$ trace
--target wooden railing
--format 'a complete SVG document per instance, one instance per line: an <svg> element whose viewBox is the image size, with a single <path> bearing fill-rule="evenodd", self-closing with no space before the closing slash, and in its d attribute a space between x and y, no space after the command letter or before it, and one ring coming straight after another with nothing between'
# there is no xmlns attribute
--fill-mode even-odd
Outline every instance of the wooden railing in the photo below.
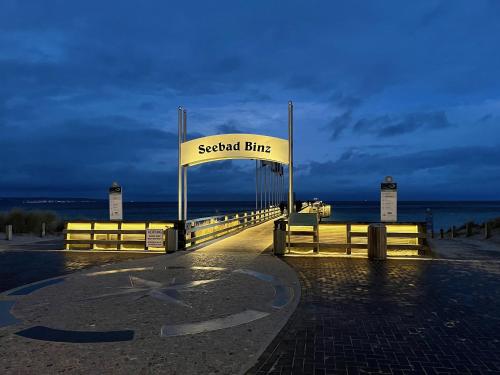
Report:
<svg viewBox="0 0 500 375"><path fill-rule="evenodd" d="M84 221L73 221L65 223L64 238L65 250L112 250L135 251L144 251L167 252L175 249L168 249L166 243L166 230L170 228L178 229L180 222L172 221L134 222ZM146 245L146 229L162 229L164 232L164 239L165 247L160 247L148 248Z"/></svg>
<svg viewBox="0 0 500 375"><path fill-rule="evenodd" d="M338 222L321 222L319 225L319 252L326 252L330 251L339 252L344 252L349 255L354 252L359 253L367 252L367 239L368 225L371 223L363 222L340 223ZM424 222L413 222L411 223L386 223L387 233L387 249L395 251L408 250L420 254L424 252L426 244L426 226ZM310 241L310 236L300 236L312 228L304 228L293 226L291 232L292 238L290 243L290 247L310 250L316 247L317 243Z"/></svg>
<svg viewBox="0 0 500 375"><path fill-rule="evenodd" d="M185 247L187 248L196 246L201 244L227 235L232 234L244 229L281 216L281 210L277 207L272 207L267 209L241 213L237 213L228 215L222 215L197 219L186 221L185 229Z"/></svg>

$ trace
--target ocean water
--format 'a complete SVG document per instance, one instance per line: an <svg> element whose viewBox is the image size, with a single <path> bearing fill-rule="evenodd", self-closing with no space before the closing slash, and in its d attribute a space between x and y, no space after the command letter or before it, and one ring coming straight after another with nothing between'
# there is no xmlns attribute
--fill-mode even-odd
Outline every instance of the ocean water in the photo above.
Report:
<svg viewBox="0 0 500 375"><path fill-rule="evenodd" d="M468 221L474 221L480 223L500 216L500 201L471 201L467 202L449 201L399 201L398 206L398 221L426 221L426 209L431 208L435 229L447 228L453 225L461 225ZM104 200L58 199L14 199L0 198L0 212L8 211L13 208L20 208L26 210L48 210L56 212L59 216L65 220L85 219L90 220L108 220L108 202ZM327 203L332 204L332 215L327 221L366 221L377 222L380 217L380 207L379 202L369 201L339 201ZM177 218L177 202L124 202L124 220L173 220ZM211 202L191 201L188 206L188 219L240 212L255 210L255 201L231 201Z"/></svg>

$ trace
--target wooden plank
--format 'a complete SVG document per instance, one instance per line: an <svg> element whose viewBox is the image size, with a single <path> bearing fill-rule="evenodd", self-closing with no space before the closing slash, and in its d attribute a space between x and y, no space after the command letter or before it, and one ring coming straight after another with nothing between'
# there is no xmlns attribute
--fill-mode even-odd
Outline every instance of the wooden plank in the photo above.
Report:
<svg viewBox="0 0 500 375"><path fill-rule="evenodd" d="M314 231L290 231L290 234L295 235L312 236L316 235Z"/></svg>
<svg viewBox="0 0 500 375"><path fill-rule="evenodd" d="M313 213L312 214L306 213L292 213L289 217L288 222L289 226L310 226L314 227L318 226L318 219L317 214Z"/></svg>
<svg viewBox="0 0 500 375"><path fill-rule="evenodd" d="M124 244L144 244L145 242L146 241L136 240L120 240L122 241L116 240L67 240L66 243L69 244L119 244L117 243Z"/></svg>
<svg viewBox="0 0 500 375"><path fill-rule="evenodd" d="M71 234L145 234L147 230L76 230L70 229L65 231L66 233Z"/></svg>

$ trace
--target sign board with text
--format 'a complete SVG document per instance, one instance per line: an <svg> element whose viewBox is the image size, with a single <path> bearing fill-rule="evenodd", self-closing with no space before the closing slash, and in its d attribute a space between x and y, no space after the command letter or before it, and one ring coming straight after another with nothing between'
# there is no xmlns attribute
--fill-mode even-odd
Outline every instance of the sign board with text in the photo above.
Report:
<svg viewBox="0 0 500 375"><path fill-rule="evenodd" d="M181 165L186 166L190 166L218 160L235 159L250 159L274 161L283 164L289 164L289 150L288 140L274 137L252 134L223 134L194 139L181 144Z"/></svg>
<svg viewBox="0 0 500 375"><path fill-rule="evenodd" d="M162 229L146 229L146 247L151 248L149 247L156 248L163 248L164 246L164 230Z"/></svg>
<svg viewBox="0 0 500 375"><path fill-rule="evenodd" d="M109 210L110 220L116 220L118 221L123 220L123 215L122 192L122 188L115 185L109 188Z"/></svg>
<svg viewBox="0 0 500 375"><path fill-rule="evenodd" d="M386 177L386 181L381 184L381 203L380 201L381 209L381 222L397 222L397 184L392 181L388 182Z"/></svg>

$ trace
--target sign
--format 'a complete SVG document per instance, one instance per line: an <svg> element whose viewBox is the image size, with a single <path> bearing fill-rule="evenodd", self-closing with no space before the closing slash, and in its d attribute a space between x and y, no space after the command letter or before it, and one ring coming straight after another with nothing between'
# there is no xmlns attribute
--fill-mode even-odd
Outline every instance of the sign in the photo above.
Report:
<svg viewBox="0 0 500 375"><path fill-rule="evenodd" d="M122 189L117 183L113 183L113 186L109 188L109 210L110 220L123 220L123 216L122 193Z"/></svg>
<svg viewBox="0 0 500 375"><path fill-rule="evenodd" d="M162 229L146 229L146 247L151 248L149 247L158 248L162 248L165 246L164 243L164 230Z"/></svg>
<svg viewBox="0 0 500 375"><path fill-rule="evenodd" d="M251 134L224 134L199 138L181 143L181 165L186 166L190 166L218 160L233 159L247 159L266 160L285 164L289 164L289 154L288 141L280 138Z"/></svg>
<svg viewBox="0 0 500 375"><path fill-rule="evenodd" d="M432 235L432 239L434 234L433 218L433 214L430 208L427 208L426 211L426 225L427 233L429 233Z"/></svg>
<svg viewBox="0 0 500 375"><path fill-rule="evenodd" d="M289 216L289 226L311 226L316 227L318 224L318 217L317 213L291 213Z"/></svg>
<svg viewBox="0 0 500 375"><path fill-rule="evenodd" d="M381 185L381 222L393 222L397 221L397 184L393 182L392 178L391 176L387 176L384 181Z"/></svg>

